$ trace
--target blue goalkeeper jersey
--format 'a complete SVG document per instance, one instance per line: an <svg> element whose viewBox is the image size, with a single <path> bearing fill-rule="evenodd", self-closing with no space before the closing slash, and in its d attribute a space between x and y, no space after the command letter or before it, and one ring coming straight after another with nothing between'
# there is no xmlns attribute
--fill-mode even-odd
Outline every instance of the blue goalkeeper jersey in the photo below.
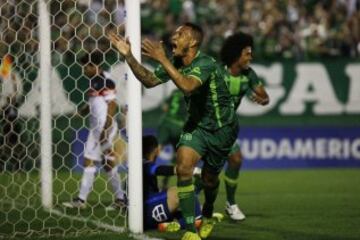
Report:
<svg viewBox="0 0 360 240"><path fill-rule="evenodd" d="M170 176L174 175L174 166L162 165L158 165L154 162L146 160L144 160L143 167L143 189L144 199L147 199L150 194L157 193L159 192L159 189L157 180L157 176Z"/></svg>

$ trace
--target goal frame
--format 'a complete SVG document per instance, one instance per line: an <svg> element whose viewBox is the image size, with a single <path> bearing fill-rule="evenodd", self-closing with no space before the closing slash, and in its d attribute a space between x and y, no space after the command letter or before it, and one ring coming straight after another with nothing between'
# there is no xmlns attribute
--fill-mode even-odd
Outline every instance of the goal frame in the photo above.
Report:
<svg viewBox="0 0 360 240"><path fill-rule="evenodd" d="M41 132L41 199L43 207L50 210L53 206L53 192L52 143L52 127L50 97L51 66L48 59L51 55L50 17L46 0L38 0L39 19L39 42L41 95L41 116L40 120ZM128 115L127 117L128 127L128 197L129 201L128 206L128 216L129 230L134 233L143 233L143 201L142 162L142 118L141 95L141 84L136 79L128 67L127 71L128 89L132 96L128 100ZM141 49L140 44L141 34L140 11L140 0L125 0L126 14L126 34L131 40L134 57L141 62Z"/></svg>

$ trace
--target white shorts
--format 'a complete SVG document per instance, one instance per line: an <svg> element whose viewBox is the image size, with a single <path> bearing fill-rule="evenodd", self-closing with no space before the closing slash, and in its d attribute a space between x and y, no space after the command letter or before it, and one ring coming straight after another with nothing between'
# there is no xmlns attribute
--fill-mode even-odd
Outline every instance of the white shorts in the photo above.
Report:
<svg viewBox="0 0 360 240"><path fill-rule="evenodd" d="M101 161L103 152L108 149L112 147L113 141L118 133L118 126L116 121L113 121L111 126L109 135L104 144L100 145L101 134L105 125L108 107L106 100L101 96L89 97L90 116L90 120L89 124L90 128L86 143L85 144L84 157L90 160L97 161Z"/></svg>

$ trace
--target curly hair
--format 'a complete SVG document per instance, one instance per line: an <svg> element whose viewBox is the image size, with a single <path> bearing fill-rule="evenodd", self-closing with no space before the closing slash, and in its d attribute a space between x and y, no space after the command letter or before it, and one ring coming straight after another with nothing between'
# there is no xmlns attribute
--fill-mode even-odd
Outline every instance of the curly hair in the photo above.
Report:
<svg viewBox="0 0 360 240"><path fill-rule="evenodd" d="M230 67L241 55L243 49L249 46L253 48L253 39L251 35L241 32L237 32L226 39L221 49L220 53L220 57L222 61L226 66Z"/></svg>

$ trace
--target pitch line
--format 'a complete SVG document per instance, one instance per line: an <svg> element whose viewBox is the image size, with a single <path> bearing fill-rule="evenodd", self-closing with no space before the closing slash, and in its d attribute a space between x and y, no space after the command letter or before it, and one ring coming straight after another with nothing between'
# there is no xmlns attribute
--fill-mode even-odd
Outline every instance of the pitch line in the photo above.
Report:
<svg viewBox="0 0 360 240"><path fill-rule="evenodd" d="M84 222L88 222L98 227L118 233L123 233L127 230L123 227L119 227L111 225L98 221L87 219L83 217L74 216L68 215L58 210L54 209L47 209L45 208L43 209L51 214L59 215L58 216L78 221ZM0 199L0 202L4 204L9 204L13 208L17 207L16 206L25 208L26 207L35 207L33 206L27 205L24 203L12 200L8 200ZM141 240L164 240L160 238L153 238L148 236L144 234L136 234L131 233L129 236L136 239Z"/></svg>
<svg viewBox="0 0 360 240"><path fill-rule="evenodd" d="M58 210L54 209L50 209L49 212L59 216L71 219L78 221L84 222L88 222L100 228L101 228L115 232L119 233L123 233L127 230L123 227L119 227L111 225L98 221L86 219L87 218L81 217L73 216L65 214ZM130 237L132 237L139 240L161 240L163 239L157 238L152 238L143 234L130 234Z"/></svg>

